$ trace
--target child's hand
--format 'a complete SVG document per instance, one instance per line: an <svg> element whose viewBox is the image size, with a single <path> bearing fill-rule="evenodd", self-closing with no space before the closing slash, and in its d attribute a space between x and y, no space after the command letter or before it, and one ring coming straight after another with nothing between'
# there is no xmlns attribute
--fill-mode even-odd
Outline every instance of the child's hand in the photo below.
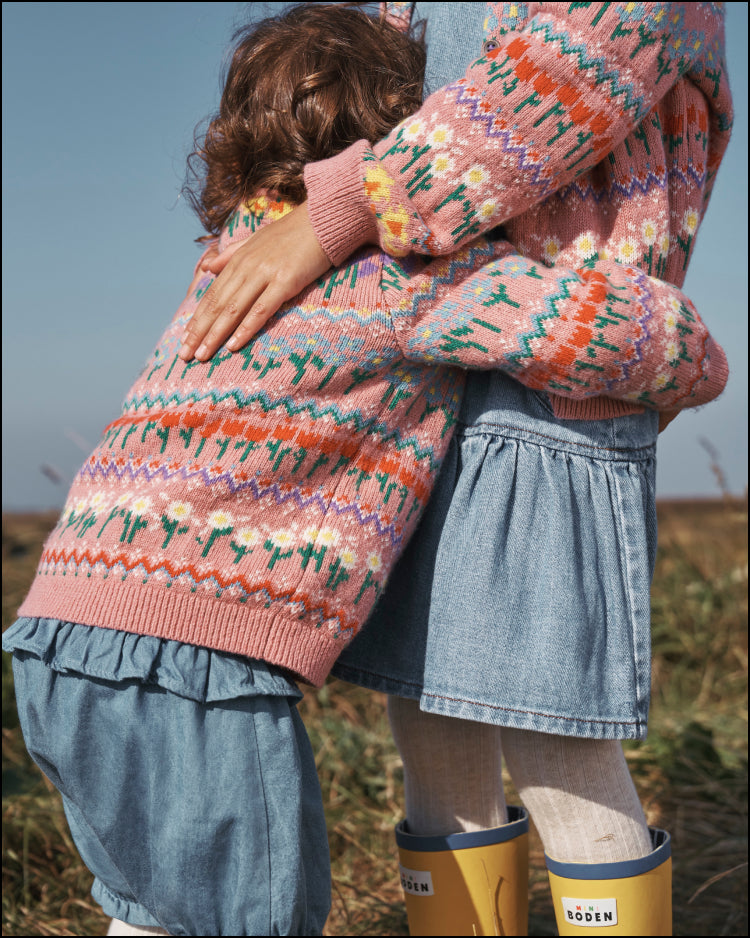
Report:
<svg viewBox="0 0 750 938"><path fill-rule="evenodd" d="M233 352L243 347L264 325L283 303L295 296L329 269L332 264L320 246L309 219L306 203L215 258L208 258L208 267L212 272L222 271L203 298L184 332L179 356L187 361L194 357L203 361L208 360L224 343Z"/></svg>
<svg viewBox="0 0 750 938"><path fill-rule="evenodd" d="M659 417L658 432L662 433L671 422L677 417L680 412L679 410L673 410L671 411L659 411Z"/></svg>

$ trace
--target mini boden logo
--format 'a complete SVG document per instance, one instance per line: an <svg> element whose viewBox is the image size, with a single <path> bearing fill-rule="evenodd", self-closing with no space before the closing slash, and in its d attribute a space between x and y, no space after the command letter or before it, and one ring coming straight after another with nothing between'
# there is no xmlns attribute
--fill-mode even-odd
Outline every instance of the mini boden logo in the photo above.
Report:
<svg viewBox="0 0 750 938"><path fill-rule="evenodd" d="M583 927L603 927L617 925L617 908L616 899L577 899L562 897L561 900L565 918L568 922Z"/></svg>
<svg viewBox="0 0 750 938"><path fill-rule="evenodd" d="M401 883L405 893L409 895L430 896L434 895L434 891L430 871L418 871L405 868L400 866Z"/></svg>

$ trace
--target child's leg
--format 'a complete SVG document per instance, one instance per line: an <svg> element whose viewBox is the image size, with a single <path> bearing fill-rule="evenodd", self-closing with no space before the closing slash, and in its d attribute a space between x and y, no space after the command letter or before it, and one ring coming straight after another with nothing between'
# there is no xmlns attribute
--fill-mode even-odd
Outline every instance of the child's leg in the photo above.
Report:
<svg viewBox="0 0 750 938"><path fill-rule="evenodd" d="M527 934L528 822L524 809L506 808L501 771L500 733L497 727L420 711L418 702L397 697L389 697L389 713L393 734L404 764L406 819L397 829L401 874L411 935Z"/></svg>
<svg viewBox="0 0 750 938"><path fill-rule="evenodd" d="M428 835L487 829L506 823L506 810L501 771L502 750L518 793L534 820L549 856L572 862L612 862L644 856L651 852L651 843L644 814L618 741L581 739L499 727L422 712L417 701L393 696L387 701L391 728L404 764L406 815L411 832Z"/></svg>
<svg viewBox="0 0 750 938"><path fill-rule="evenodd" d="M634 859L645 856L652 850L647 824L619 741L584 739L502 728L504 754L513 783L539 831L547 854L554 858L571 862L600 863Z"/></svg>
<svg viewBox="0 0 750 938"><path fill-rule="evenodd" d="M534 732L503 729L503 742L506 760L515 785L534 818L544 844L559 935L590 935L599 928L609 935L671 935L671 843L665 831L649 831L619 742L556 736Z"/></svg>
<svg viewBox="0 0 750 938"><path fill-rule="evenodd" d="M507 823L507 812L503 789L501 762L501 739L498 727L420 711L418 701L390 695L388 699L388 713L393 735L404 765L405 807L410 832L422 835L441 835L495 828Z"/></svg>
<svg viewBox="0 0 750 938"><path fill-rule="evenodd" d="M477 922L489 933L526 934L526 880L525 837L507 823L500 765L501 741L512 779L523 801L535 820L545 847L560 934L578 934L575 916L614 916L617 930L605 922L612 934L671 934L671 869L668 842L651 837L619 742L572 738L498 727L420 712L417 702L390 697L389 712L394 735L404 763L407 831L427 835L484 829L492 838L491 854L452 844L432 845L429 838L398 838L411 934L443 934L447 920L456 935L476 933ZM497 883L497 898L487 904L488 884ZM427 884L430 898L417 892Z"/></svg>

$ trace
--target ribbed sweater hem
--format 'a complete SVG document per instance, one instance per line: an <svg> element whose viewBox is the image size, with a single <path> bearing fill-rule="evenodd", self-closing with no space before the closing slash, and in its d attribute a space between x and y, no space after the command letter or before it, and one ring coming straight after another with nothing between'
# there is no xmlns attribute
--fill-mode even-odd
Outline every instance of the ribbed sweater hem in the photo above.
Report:
<svg viewBox="0 0 750 938"><path fill-rule="evenodd" d="M306 165L304 173L309 217L318 241L333 265L338 266L360 247L367 243L377 244L378 240L377 225L364 190L361 167L364 153L369 145L366 141L359 141L334 157Z"/></svg>
<svg viewBox="0 0 750 938"><path fill-rule="evenodd" d="M81 624L158 637L246 656L290 670L310 684L321 686L346 642L329 634L312 619L270 612L264 608L254 608L159 585L154 587L117 581L82 590L76 575L37 575L37 579L17 615L27 617L54 618Z"/></svg>
<svg viewBox="0 0 750 938"><path fill-rule="evenodd" d="M561 419L578 420L597 420L608 419L633 414L643 413L646 408L642 405L619 401L604 397L589 398L581 400L575 400L549 395L550 400L555 416Z"/></svg>

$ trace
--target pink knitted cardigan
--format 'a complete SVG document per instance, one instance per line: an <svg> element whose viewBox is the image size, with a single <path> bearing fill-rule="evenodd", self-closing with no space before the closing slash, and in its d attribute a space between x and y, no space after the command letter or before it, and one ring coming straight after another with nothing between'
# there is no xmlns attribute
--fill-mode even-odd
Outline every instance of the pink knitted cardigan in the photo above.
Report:
<svg viewBox="0 0 750 938"><path fill-rule="evenodd" d="M499 224L527 262L578 268L604 258L619 261L681 286L732 123L732 107L724 56L724 3L488 3L484 37L477 36L477 59L460 80L428 97L420 111L375 145L363 142L326 161L308 166L305 175L311 219L321 244L333 263L340 264L359 244L378 243L394 257L412 252L438 256ZM538 377L540 347L552 338L558 354L541 353L550 365L544 372L557 416L596 418L631 412L638 407L607 398L578 399L574 380L562 381L556 371L575 357L584 369L600 347L597 329L574 329L562 340L558 313L532 306L518 311L515 334L506 333L509 360L502 366L525 384L527 364ZM390 15L408 24L412 3L388 3ZM664 379L668 384L675 345L665 346ZM477 327L468 325L463 338L474 341Z"/></svg>
<svg viewBox="0 0 750 938"><path fill-rule="evenodd" d="M396 262L376 248L364 250L289 303L248 347L234 354L222 348L209 362L183 362L176 354L182 331L212 279L204 276L186 298L125 399L122 411L77 475L59 521L45 545L35 581L19 613L163 637L258 658L289 669L314 684L321 684L344 645L359 630L426 504L457 418L465 374L452 363L484 368L514 366L519 319L535 309L548 338L525 356L524 374L541 388L554 381L571 383L573 395L641 396L657 407L705 403L721 392L727 361L679 290L608 259L593 261L578 271L547 267L519 256L509 243L479 238L453 255L433 261ZM234 214L220 239L220 247L249 235L290 208L266 195Z"/></svg>

